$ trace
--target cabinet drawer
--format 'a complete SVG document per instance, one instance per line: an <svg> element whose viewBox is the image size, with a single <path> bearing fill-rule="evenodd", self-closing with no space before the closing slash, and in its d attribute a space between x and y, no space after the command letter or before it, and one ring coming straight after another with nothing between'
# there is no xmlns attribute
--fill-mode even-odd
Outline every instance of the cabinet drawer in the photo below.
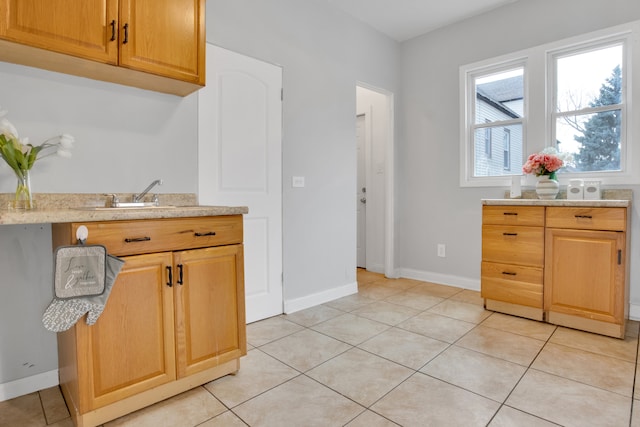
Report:
<svg viewBox="0 0 640 427"><path fill-rule="evenodd" d="M544 226L545 216L544 212L545 207L539 206L485 206L483 208L483 224L504 225Z"/></svg>
<svg viewBox="0 0 640 427"><path fill-rule="evenodd" d="M481 269L481 294L483 298L489 299L538 308L543 308L543 269L535 267L527 267L497 263L483 262Z"/></svg>
<svg viewBox="0 0 640 427"><path fill-rule="evenodd" d="M74 243L77 228L81 225L85 225L89 229L87 244L103 244L111 255L128 255L216 246L243 243L242 215L226 216L160 219L149 220L119 221L76 223L71 224L70 234Z"/></svg>
<svg viewBox="0 0 640 427"><path fill-rule="evenodd" d="M490 225L483 225L482 230L482 257L483 261L487 261L541 267L544 265L544 227L538 227L506 226Z"/></svg>
<svg viewBox="0 0 640 427"><path fill-rule="evenodd" d="M625 231L627 223L626 214L627 208L588 208L566 207L548 207L546 214L546 226L550 228L563 228L578 229L601 230Z"/></svg>

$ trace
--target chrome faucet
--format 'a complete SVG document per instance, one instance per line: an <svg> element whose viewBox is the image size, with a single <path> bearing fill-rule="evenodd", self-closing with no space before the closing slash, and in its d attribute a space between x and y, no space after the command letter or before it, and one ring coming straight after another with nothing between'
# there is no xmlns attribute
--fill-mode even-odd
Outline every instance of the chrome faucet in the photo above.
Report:
<svg viewBox="0 0 640 427"><path fill-rule="evenodd" d="M153 181L144 191L139 194L134 194L132 198L133 202L137 203L142 201L143 198L154 186L163 184L163 181L160 179Z"/></svg>

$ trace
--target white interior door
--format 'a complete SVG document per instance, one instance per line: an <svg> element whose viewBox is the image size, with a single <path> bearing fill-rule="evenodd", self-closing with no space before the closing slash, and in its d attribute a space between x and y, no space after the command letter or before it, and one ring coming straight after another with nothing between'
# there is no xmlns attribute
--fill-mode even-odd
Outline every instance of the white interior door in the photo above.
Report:
<svg viewBox="0 0 640 427"><path fill-rule="evenodd" d="M244 218L244 245L246 312L247 323L283 313L282 264L282 165L281 157L282 68L207 43L207 86L199 91L198 135L198 196L200 204L215 205L248 206L249 212Z"/></svg>
<svg viewBox="0 0 640 427"><path fill-rule="evenodd" d="M357 188L356 192L357 214L357 267L366 268L366 235L367 233L366 220L366 133L365 124L366 122L364 113L356 117L357 165Z"/></svg>

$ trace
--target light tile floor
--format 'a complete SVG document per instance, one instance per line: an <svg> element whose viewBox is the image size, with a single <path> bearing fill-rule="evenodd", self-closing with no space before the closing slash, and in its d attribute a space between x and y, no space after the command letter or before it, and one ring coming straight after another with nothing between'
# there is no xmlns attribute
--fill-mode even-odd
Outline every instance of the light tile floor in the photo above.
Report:
<svg viewBox="0 0 640 427"><path fill-rule="evenodd" d="M466 426L623 426L640 427L640 386L635 386L635 377L640 370L637 359L639 323L629 321L627 339L620 340L485 311L478 292L406 279L388 280L379 274L358 271L359 293L290 315L279 316L248 325L249 350L237 375L222 378L104 425L148 427L321 426ZM0 403L0 427L73 426L59 389L55 387Z"/></svg>

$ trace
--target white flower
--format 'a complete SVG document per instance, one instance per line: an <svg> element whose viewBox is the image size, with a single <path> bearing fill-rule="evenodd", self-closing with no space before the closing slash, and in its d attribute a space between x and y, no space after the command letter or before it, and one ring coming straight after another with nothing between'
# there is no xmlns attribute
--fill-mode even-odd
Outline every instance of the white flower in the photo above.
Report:
<svg viewBox="0 0 640 427"><path fill-rule="evenodd" d="M58 148L57 152L56 152L58 156L67 158L72 157L72 155L71 151L67 150L62 147L61 147L59 148Z"/></svg>
<svg viewBox="0 0 640 427"><path fill-rule="evenodd" d="M67 149L72 148L75 141L75 139L72 135L64 133L60 137L59 143L62 148Z"/></svg>
<svg viewBox="0 0 640 427"><path fill-rule="evenodd" d="M3 118L0 122L0 134L3 134L11 136L18 138L18 132L16 128L8 120Z"/></svg>

